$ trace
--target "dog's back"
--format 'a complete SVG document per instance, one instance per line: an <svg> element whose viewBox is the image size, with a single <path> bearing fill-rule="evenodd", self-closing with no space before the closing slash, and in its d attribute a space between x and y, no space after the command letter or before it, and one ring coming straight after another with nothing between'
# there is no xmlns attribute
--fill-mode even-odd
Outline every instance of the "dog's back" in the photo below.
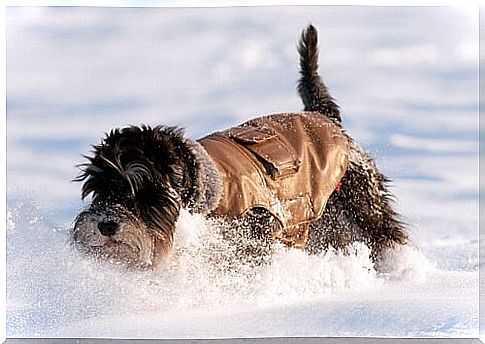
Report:
<svg viewBox="0 0 485 344"><path fill-rule="evenodd" d="M239 126L209 135L199 141L217 165L222 180L223 192L217 208L212 212L212 216L236 218L255 208L263 208L270 212L282 225L283 231L281 240L291 246L305 246L307 238L307 225L316 221L322 216L328 199L340 182L347 168L349 151L347 138L340 128L327 118L316 112L274 114L257 118L246 122Z"/></svg>
<svg viewBox="0 0 485 344"><path fill-rule="evenodd" d="M318 112L338 122L341 122L340 110L338 106L330 95L325 85L318 74L318 47L317 30L313 25L309 25L307 29L303 31L299 43L298 49L300 56L300 72L301 76L298 83L298 92L303 102L305 111L311 111Z"/></svg>

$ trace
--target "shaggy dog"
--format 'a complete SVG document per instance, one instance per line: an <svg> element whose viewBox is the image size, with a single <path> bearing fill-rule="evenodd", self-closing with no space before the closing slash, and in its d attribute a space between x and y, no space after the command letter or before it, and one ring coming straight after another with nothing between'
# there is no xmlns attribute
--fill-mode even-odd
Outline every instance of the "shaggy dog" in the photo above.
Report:
<svg viewBox="0 0 485 344"><path fill-rule="evenodd" d="M161 126L133 126L112 130L94 150L77 181L83 181L82 198L92 194L92 201L88 209L77 216L71 235L72 243L82 251L101 258L124 263L135 268L156 267L171 250L177 220L182 208L228 223L225 234L236 245L240 255L263 256L268 252L263 248L276 241L316 254L332 248L346 252L353 242L361 242L369 247L372 261L378 263L384 253L408 241L406 229L391 205L392 197L388 189L388 179L380 173L373 159L342 130L339 107L328 92L318 73L317 31L311 24L302 34L299 44L301 78L297 88L305 106L303 112L270 115L254 119L234 128L212 134L197 141L186 138L180 128Z"/></svg>

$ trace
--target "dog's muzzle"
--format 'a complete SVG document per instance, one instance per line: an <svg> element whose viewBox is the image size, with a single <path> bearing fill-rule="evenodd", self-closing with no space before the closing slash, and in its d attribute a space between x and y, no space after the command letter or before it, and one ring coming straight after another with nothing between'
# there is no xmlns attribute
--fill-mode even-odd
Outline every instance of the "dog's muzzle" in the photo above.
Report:
<svg viewBox="0 0 485 344"><path fill-rule="evenodd" d="M74 227L71 233L71 241L74 247L83 253L115 263L125 265L136 268L148 268L153 265L154 245L154 239L145 225L139 221L136 217L118 207L115 211L111 210L107 211L89 210L80 213L76 218Z"/></svg>

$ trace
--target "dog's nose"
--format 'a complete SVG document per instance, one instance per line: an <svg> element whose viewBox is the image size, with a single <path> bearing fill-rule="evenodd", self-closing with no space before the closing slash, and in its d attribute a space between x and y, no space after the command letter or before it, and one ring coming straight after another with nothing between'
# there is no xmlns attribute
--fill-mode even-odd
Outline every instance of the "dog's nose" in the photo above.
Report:
<svg viewBox="0 0 485 344"><path fill-rule="evenodd" d="M111 236L115 234L118 230L118 223L117 223L113 221L109 221L107 222L99 222L97 226L101 234L105 236Z"/></svg>

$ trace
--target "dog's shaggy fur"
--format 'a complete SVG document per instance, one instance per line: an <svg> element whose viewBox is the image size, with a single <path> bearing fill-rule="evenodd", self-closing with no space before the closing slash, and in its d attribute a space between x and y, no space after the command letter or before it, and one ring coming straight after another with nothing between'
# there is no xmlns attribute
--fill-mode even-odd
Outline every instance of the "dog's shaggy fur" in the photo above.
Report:
<svg viewBox="0 0 485 344"><path fill-rule="evenodd" d="M185 137L181 129L163 126L149 127L129 127L112 130L100 145L94 146L94 150L77 181L83 181L82 198L92 194L92 202L89 208L77 216L72 234L72 243L81 250L109 260L123 262L137 268L157 266L171 249L176 224L181 208L187 208L194 212L210 216L211 211L215 209L221 196L221 176L213 160L198 142ZM392 196L388 189L388 179L380 173L371 157L347 136L350 150L349 163L338 192L333 192L328 201L323 214L318 220L310 225L306 250L311 253L320 253L331 247L345 251L353 242L363 242L370 248L373 261L378 262L382 254L398 245L406 244L408 239L405 227L391 206ZM301 78L297 87L306 111L317 112L333 121L341 129L341 116L339 108L328 92L317 71L318 67L317 32L311 24L302 34L299 46ZM237 244L244 242L239 236L249 235L253 238L251 247L242 245L240 255L264 255L266 251L257 247L266 247L271 240L271 234L279 224L269 212L259 209L247 213L240 218L226 220L237 222L238 226L227 226L230 238Z"/></svg>

